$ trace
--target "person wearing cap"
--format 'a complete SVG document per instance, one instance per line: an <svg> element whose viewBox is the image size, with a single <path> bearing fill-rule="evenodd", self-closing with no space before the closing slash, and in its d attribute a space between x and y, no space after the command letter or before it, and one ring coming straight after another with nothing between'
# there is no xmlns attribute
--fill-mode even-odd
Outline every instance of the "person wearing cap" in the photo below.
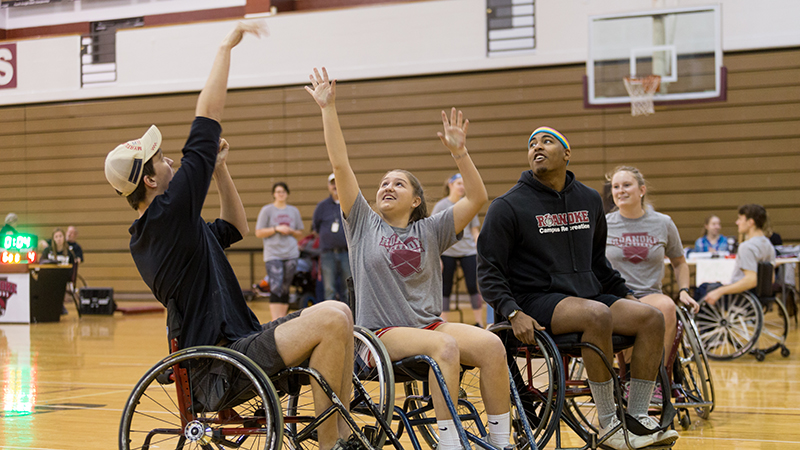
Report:
<svg viewBox="0 0 800 450"><path fill-rule="evenodd" d="M567 167L571 157L571 147L563 134L550 127L539 127L529 136L527 154L530 169L523 172L516 185L493 201L488 210L478 241L478 279L482 295L501 317L508 318L518 339L525 343L534 344L534 330L545 330L552 334L582 333L582 340L600 348L608 359L613 361L612 333L635 337L631 363L632 378L627 412L653 432L642 436L629 433L630 442L635 448L674 442L678 436L674 430L661 431L647 413L662 355L665 325L663 316L656 308L636 301L619 273L610 266L605 253L607 226L600 193L579 182ZM583 358L603 437L618 425L611 376L599 356L589 350L583 350ZM622 430L618 429L604 444L619 450L628 449Z"/></svg>
<svg viewBox="0 0 800 450"><path fill-rule="evenodd" d="M16 233L16 228L18 221L18 217L16 213L11 212L6 215L3 227L0 230L0 234L12 234Z"/></svg>
<svg viewBox="0 0 800 450"><path fill-rule="evenodd" d="M327 198L319 202L315 208L312 218L312 231L319 236L320 263L325 299L337 299L343 302L349 302L349 296L346 281L351 275L347 242L342 222L342 216L335 176L332 172L327 179L327 188L330 194Z"/></svg>
<svg viewBox="0 0 800 450"><path fill-rule="evenodd" d="M460 265L464 276L464 280L470 299L475 325L483 327L482 307L483 301L477 287L476 257L477 253L476 244L479 232L480 223L477 214L464 229L462 239L442 253L443 298L442 311L450 311L450 302L456 265ZM437 202L433 209L433 215L455 205L465 194L463 178L459 172L447 179L444 186L444 198Z"/></svg>
<svg viewBox="0 0 800 450"><path fill-rule="evenodd" d="M230 145L222 138L220 121L225 102L231 51L247 33L259 36L266 31L259 23L240 23L220 44L209 78L199 96L190 133L183 150L180 169L174 174L171 159L161 152L162 135L154 125L141 138L122 144L108 154L105 163L106 178L139 214L130 228L130 249L136 266L145 282L159 301L167 307L168 334L170 339L177 338L181 348L202 345L221 345L247 355L272 375L287 366L296 366L307 360L309 365L319 371L339 398L348 398L352 381L353 329L351 314L347 306L337 302L324 302L262 326L247 305L238 281L224 251L249 231L245 211L226 164ZM320 449L345 448L348 429L342 418L324 421L318 429ZM208 223L204 222L201 213L212 177L216 183L220 200L220 218ZM330 406L330 400L314 386L315 410L320 413Z"/></svg>

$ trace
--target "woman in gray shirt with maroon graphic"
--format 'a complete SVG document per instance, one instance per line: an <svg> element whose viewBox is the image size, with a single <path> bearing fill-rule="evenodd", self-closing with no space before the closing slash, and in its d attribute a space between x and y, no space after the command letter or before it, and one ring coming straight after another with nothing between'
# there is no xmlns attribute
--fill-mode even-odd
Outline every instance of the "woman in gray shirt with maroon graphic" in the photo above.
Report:
<svg viewBox="0 0 800 450"><path fill-rule="evenodd" d="M497 336L481 328L461 323L445 323L440 317L442 306L442 275L439 264L440 255L459 239L460 235L487 200L487 193L482 180L465 147L468 122L453 108L449 119L442 110L444 132L438 135L453 157L464 181L465 195L454 206L428 218L424 194L417 178L405 170L391 170L382 177L376 196L376 211L372 210L360 191L357 179L351 167L335 104L336 83L330 81L324 67L321 74L315 69L311 79L312 87L306 87L322 110L325 141L337 184L348 244L357 302L356 323L376 331L393 361L419 354L429 355L439 364L454 404L459 390L460 362L480 369L481 392L488 415L490 442L499 449L509 445L510 428L508 375L503 344ZM430 381L440 438L439 450L454 450L462 448L437 383Z"/></svg>
<svg viewBox="0 0 800 450"><path fill-rule="evenodd" d="M698 304L689 294L690 277L689 268L683 253L681 240L676 226L669 216L656 212L646 202L647 189L645 179L635 167L619 166L607 177L611 183L612 197L617 209L605 216L608 226L606 256L613 268L619 271L636 298L642 302L658 308L662 312L665 322L665 353L669 355L676 331L677 322L675 301L662 293L662 284L665 256L670 259L680 291L678 301L696 313L699 308Z"/></svg>

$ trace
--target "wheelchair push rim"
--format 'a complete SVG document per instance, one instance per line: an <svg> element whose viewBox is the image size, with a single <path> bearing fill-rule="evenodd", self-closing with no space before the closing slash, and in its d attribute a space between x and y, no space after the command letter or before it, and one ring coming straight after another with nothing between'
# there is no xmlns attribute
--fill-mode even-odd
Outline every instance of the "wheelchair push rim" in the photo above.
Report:
<svg viewBox="0 0 800 450"><path fill-rule="evenodd" d="M154 448L201 448L217 446L247 449L280 450L283 425L276 391L269 379L260 367L244 355L222 347L192 347L171 354L151 368L135 386L123 410L119 433L119 450L134 450ZM214 367L209 372L226 374L213 383L219 387L217 409L213 409L194 395L196 386L203 377L195 371L200 367Z"/></svg>

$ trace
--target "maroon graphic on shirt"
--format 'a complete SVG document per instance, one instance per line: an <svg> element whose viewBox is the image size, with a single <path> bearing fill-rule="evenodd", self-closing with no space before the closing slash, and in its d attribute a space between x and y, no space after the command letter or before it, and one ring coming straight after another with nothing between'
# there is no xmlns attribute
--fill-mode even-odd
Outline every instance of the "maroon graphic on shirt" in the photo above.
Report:
<svg viewBox="0 0 800 450"><path fill-rule="evenodd" d="M402 277L407 277L413 274L421 272L422 253L425 251L420 242L416 237L410 237L402 242L397 234L393 234L390 238L382 237L379 245L387 249L390 256L391 268L399 273Z"/></svg>
<svg viewBox="0 0 800 450"><path fill-rule="evenodd" d="M623 249L623 257L630 262L636 264L646 260L649 254L649 249L658 244L656 237L651 236L646 232L641 233L623 233L621 238L609 238L609 244Z"/></svg>
<svg viewBox="0 0 800 450"><path fill-rule="evenodd" d="M288 214L277 214L275 218L276 222L280 225L285 225L291 227L292 223L292 216Z"/></svg>
<svg viewBox="0 0 800 450"><path fill-rule="evenodd" d="M11 295L16 294L17 292L17 284L7 281L7 278L0 278L0 316L4 315L7 307L7 303Z"/></svg>

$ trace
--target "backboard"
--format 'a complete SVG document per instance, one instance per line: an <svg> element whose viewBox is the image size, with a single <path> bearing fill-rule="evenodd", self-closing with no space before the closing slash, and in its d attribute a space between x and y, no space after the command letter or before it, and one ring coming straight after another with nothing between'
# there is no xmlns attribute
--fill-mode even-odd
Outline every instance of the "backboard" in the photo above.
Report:
<svg viewBox="0 0 800 450"><path fill-rule="evenodd" d="M590 107L617 106L631 103L623 82L623 77L661 76L661 87L654 97L655 102L674 102L725 100L725 72L722 62L720 5L679 8L609 15L593 16L589 17L589 50L585 83L585 106Z"/></svg>

